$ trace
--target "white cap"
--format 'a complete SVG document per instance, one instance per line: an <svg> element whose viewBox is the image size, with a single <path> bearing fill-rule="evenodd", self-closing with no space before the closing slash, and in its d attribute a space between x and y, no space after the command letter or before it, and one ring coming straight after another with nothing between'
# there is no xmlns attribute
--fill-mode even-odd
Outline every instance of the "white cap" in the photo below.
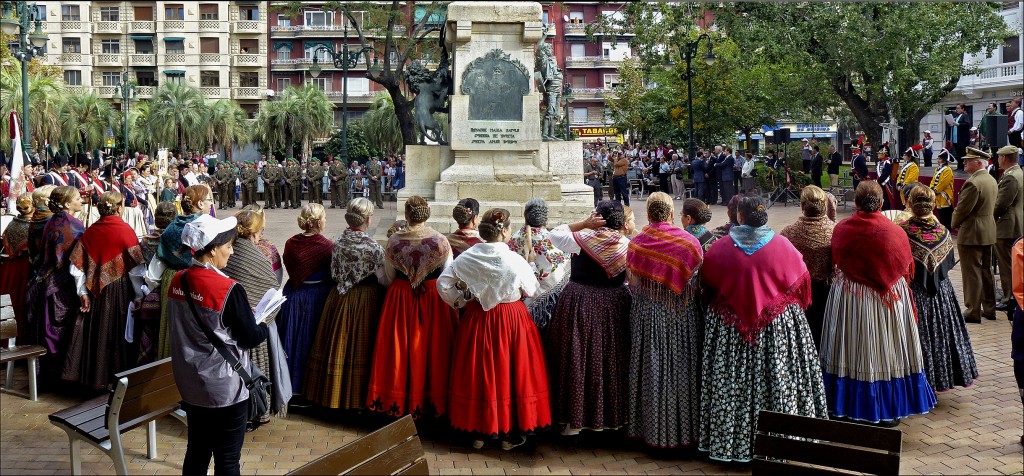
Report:
<svg viewBox="0 0 1024 476"><path fill-rule="evenodd" d="M182 244L188 247L194 251L202 250L220 234L235 228L237 224L236 218L232 216L224 219L217 219L208 215L201 215L193 221L185 225L182 232Z"/></svg>
<svg viewBox="0 0 1024 476"><path fill-rule="evenodd" d="M803 142L808 142L808 139L807 138L803 138L802 141Z"/></svg>
<svg viewBox="0 0 1024 476"><path fill-rule="evenodd" d="M976 131L979 129L976 127L972 127L971 126L970 131Z"/></svg>

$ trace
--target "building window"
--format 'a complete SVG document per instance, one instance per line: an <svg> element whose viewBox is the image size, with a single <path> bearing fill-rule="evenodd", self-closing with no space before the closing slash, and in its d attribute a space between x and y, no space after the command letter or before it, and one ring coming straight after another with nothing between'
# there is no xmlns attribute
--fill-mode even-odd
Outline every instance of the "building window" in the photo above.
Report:
<svg viewBox="0 0 1024 476"><path fill-rule="evenodd" d="M220 71L200 71L200 83L201 87L220 87Z"/></svg>
<svg viewBox="0 0 1024 476"><path fill-rule="evenodd" d="M64 70L64 81L66 85L71 86L81 86L81 70Z"/></svg>
<svg viewBox="0 0 1024 476"><path fill-rule="evenodd" d="M100 21L106 21L115 22L119 21L119 7L100 7Z"/></svg>
<svg viewBox="0 0 1024 476"><path fill-rule="evenodd" d="M46 6L44 5L37 5L37 18L41 19L42 21L46 21Z"/></svg>
<svg viewBox="0 0 1024 476"><path fill-rule="evenodd" d="M175 84L185 84L184 73L173 73L166 75L168 83Z"/></svg>
<svg viewBox="0 0 1024 476"><path fill-rule="evenodd" d="M304 11L305 19L305 25L310 26L318 27L333 26L333 12L316 11Z"/></svg>
<svg viewBox="0 0 1024 476"><path fill-rule="evenodd" d="M102 82L103 86L115 86L119 85L121 73L117 72L102 72Z"/></svg>
<svg viewBox="0 0 1024 476"><path fill-rule="evenodd" d="M282 92L291 86L291 78L277 78L277 92Z"/></svg>
<svg viewBox="0 0 1024 476"><path fill-rule="evenodd" d="M240 7L239 13L240 15L240 20L244 20L253 21L259 20L259 11L258 7L252 6L248 6L246 7Z"/></svg>
<svg viewBox="0 0 1024 476"><path fill-rule="evenodd" d="M604 74L604 89L611 89L618 85L620 80L619 74Z"/></svg>
<svg viewBox="0 0 1024 476"><path fill-rule="evenodd" d="M573 89L580 89L587 88L586 82L587 83L585 75L572 75L570 78L570 84Z"/></svg>
<svg viewBox="0 0 1024 476"><path fill-rule="evenodd" d="M169 4L165 6L165 15L164 20L184 20L184 10L183 5L179 4Z"/></svg>
<svg viewBox="0 0 1024 476"><path fill-rule="evenodd" d="M200 38L200 53L211 54L216 54L220 53L219 48L220 43L219 38L215 37L209 38Z"/></svg>
<svg viewBox="0 0 1024 476"><path fill-rule="evenodd" d="M185 50L184 49L184 40L171 40L165 42L166 54L183 54Z"/></svg>
<svg viewBox="0 0 1024 476"><path fill-rule="evenodd" d="M64 37L62 40L62 53L81 53L81 42L80 38Z"/></svg>
<svg viewBox="0 0 1024 476"><path fill-rule="evenodd" d="M583 22L583 12L581 11L574 11L569 14L570 19L570 23L582 24Z"/></svg>
<svg viewBox="0 0 1024 476"><path fill-rule="evenodd" d="M289 61L291 58L292 49L288 47L282 47L277 50L277 61Z"/></svg>
<svg viewBox="0 0 1024 476"><path fill-rule="evenodd" d="M277 18L277 26L288 27L292 26L291 25L291 19L288 17L279 14Z"/></svg>
<svg viewBox="0 0 1024 476"><path fill-rule="evenodd" d="M156 86L155 72L151 71L136 71L136 79L138 86Z"/></svg>
<svg viewBox="0 0 1024 476"><path fill-rule="evenodd" d="M258 72L239 72L239 87L259 87L259 79Z"/></svg>
<svg viewBox="0 0 1024 476"><path fill-rule="evenodd" d="M364 77L350 77L346 79L347 94L361 96L368 96L370 91L369 79Z"/></svg>
<svg viewBox="0 0 1024 476"><path fill-rule="evenodd" d="M1010 63L1020 61L1020 36L1017 35L1006 38L1002 50L1002 63Z"/></svg>
<svg viewBox="0 0 1024 476"><path fill-rule="evenodd" d="M542 24L546 26L550 23L549 18L549 14L548 10L544 10L542 16Z"/></svg>
<svg viewBox="0 0 1024 476"><path fill-rule="evenodd" d="M80 7L77 5L61 5L62 17L62 21L80 21Z"/></svg>
<svg viewBox="0 0 1024 476"><path fill-rule="evenodd" d="M104 54L120 54L119 40L115 39L106 39L101 41L101 52Z"/></svg>
<svg viewBox="0 0 1024 476"><path fill-rule="evenodd" d="M259 54L259 40L255 39L243 39L239 41L240 53L243 54Z"/></svg>
<svg viewBox="0 0 1024 476"><path fill-rule="evenodd" d="M585 45L580 43L573 43L570 47L570 54L572 58L578 58L586 56L585 49Z"/></svg>
<svg viewBox="0 0 1024 476"><path fill-rule="evenodd" d="M326 93L330 91L328 87L328 78L322 77L315 78L310 78L308 82L309 84L313 84L316 88L322 92Z"/></svg>
<svg viewBox="0 0 1024 476"><path fill-rule="evenodd" d="M200 14L200 20L219 20L219 9L217 4L200 4L199 8Z"/></svg>
<svg viewBox="0 0 1024 476"><path fill-rule="evenodd" d="M321 48L322 44L318 43L316 44L307 44L305 48L305 52L304 59L310 60L314 58L314 51L315 53L315 57L319 63L323 63L328 62L328 56L326 50Z"/></svg>
<svg viewBox="0 0 1024 476"><path fill-rule="evenodd" d="M586 123L588 119L588 107L572 107L572 122L578 124L582 123Z"/></svg>
<svg viewBox="0 0 1024 476"><path fill-rule="evenodd" d="M153 21L153 6L134 6L134 21Z"/></svg>
<svg viewBox="0 0 1024 476"><path fill-rule="evenodd" d="M140 39L135 41L135 52L138 54L153 54L154 52L153 43L151 39L146 39L144 40Z"/></svg>

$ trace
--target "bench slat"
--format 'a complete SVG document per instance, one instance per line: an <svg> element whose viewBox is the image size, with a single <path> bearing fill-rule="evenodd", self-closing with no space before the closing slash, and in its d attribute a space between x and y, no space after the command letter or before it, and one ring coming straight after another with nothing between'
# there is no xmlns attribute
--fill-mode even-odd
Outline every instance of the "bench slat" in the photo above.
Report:
<svg viewBox="0 0 1024 476"><path fill-rule="evenodd" d="M868 450L838 446L826 443L817 443L758 433L755 437L755 452L757 456L787 460L829 467L874 474L898 474L899 468L899 456L895 455Z"/></svg>
<svg viewBox="0 0 1024 476"><path fill-rule="evenodd" d="M166 391L168 387L174 387L175 392L177 388L173 374L167 374L154 379L140 382L136 381L134 382L130 381L123 398L125 403L138 398L146 398L151 394ZM138 383L133 386L132 383Z"/></svg>
<svg viewBox="0 0 1024 476"><path fill-rule="evenodd" d="M305 475L344 474L389 450L412 439L416 440L419 447L415 424L409 414L402 418L351 443L329 453L289 473L293 475ZM422 456L422 450L415 456ZM407 461L415 458L410 457Z"/></svg>
<svg viewBox="0 0 1024 476"><path fill-rule="evenodd" d="M429 476L429 469L426 460L423 458L419 458L413 465L406 469L395 474L403 475L416 476Z"/></svg>
<svg viewBox="0 0 1024 476"><path fill-rule="evenodd" d="M119 373L115 375L116 380L124 377L128 377L129 381L128 387L174 372L170 364L170 357Z"/></svg>
<svg viewBox="0 0 1024 476"><path fill-rule="evenodd" d="M15 361L31 357L36 357L44 355L47 353L46 348L36 345L19 345L12 348L0 348L0 363Z"/></svg>
<svg viewBox="0 0 1024 476"><path fill-rule="evenodd" d="M424 452L418 439L412 438L407 440L353 469L347 474L356 475L367 475L394 474L409 467L411 462L421 459Z"/></svg>
<svg viewBox="0 0 1024 476"><path fill-rule="evenodd" d="M100 415L105 414L108 396L99 396L74 407L68 408L54 413L49 416L50 420L64 423L73 426L89 420L95 417L97 409Z"/></svg>
<svg viewBox="0 0 1024 476"><path fill-rule="evenodd" d="M132 400L123 402L119 410L118 419L119 425L151 413L156 413L169 408L176 408L181 400L181 397L176 386L169 386L157 392L148 394Z"/></svg>
<svg viewBox="0 0 1024 476"><path fill-rule="evenodd" d="M757 431L829 441L868 448L898 453L901 451L902 433L898 430L870 426L861 424L833 421L797 415L773 412L761 411L758 416Z"/></svg>
<svg viewBox="0 0 1024 476"><path fill-rule="evenodd" d="M752 462L752 474L758 476L849 476L849 473L834 471L822 468L811 467L775 461L769 461L755 458Z"/></svg>

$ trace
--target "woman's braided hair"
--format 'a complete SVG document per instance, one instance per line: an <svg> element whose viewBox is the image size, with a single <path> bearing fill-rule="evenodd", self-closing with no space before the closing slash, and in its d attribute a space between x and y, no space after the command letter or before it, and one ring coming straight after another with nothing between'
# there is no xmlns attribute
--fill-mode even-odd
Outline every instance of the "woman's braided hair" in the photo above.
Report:
<svg viewBox="0 0 1024 476"><path fill-rule="evenodd" d="M510 212L504 208L489 209L483 216L479 227L479 231L481 238L488 242L495 242L500 240L502 231L508 229L510 225Z"/></svg>

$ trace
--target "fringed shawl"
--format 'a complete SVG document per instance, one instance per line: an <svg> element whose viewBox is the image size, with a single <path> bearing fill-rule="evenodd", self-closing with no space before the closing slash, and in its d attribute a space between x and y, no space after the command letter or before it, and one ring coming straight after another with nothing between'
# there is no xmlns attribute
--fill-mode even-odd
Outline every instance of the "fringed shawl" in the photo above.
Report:
<svg viewBox="0 0 1024 476"><path fill-rule="evenodd" d="M460 254L476 244L485 242L480 237L478 231L473 229L460 229L446 236L452 250L453 256L457 257Z"/></svg>
<svg viewBox="0 0 1024 476"><path fill-rule="evenodd" d="M878 292L883 301L890 302L897 297L892 292L892 288L900 278L912 279L914 269L914 263L909 241L905 232L881 213L857 211L854 215L840 222L834 229L832 244L832 259L835 266L842 271L847 279L865 285Z"/></svg>
<svg viewBox="0 0 1024 476"><path fill-rule="evenodd" d="M582 250L586 254L603 268L609 278L615 277L626 271L627 267L626 257L629 240L619 232L608 228L603 227L596 230L586 229L573 233L573 237Z"/></svg>
<svg viewBox="0 0 1024 476"><path fill-rule="evenodd" d="M920 284L931 296L937 294L941 282L947 279L949 270L955 265L954 245L950 232L933 217L929 217L924 219L914 218L900 222L899 226L905 231L909 239L915 266L914 280Z"/></svg>
<svg viewBox="0 0 1024 476"><path fill-rule="evenodd" d="M279 286L276 275L272 269L269 261L250 239L240 238L234 242L234 251L222 271L229 277L239 282L245 290L251 307L255 308L266 292Z"/></svg>
<svg viewBox="0 0 1024 476"><path fill-rule="evenodd" d="M65 211L61 211L49 218L43 229L43 246L44 250L43 269L49 271L62 267L69 253L76 241L86 230L82 222Z"/></svg>
<svg viewBox="0 0 1024 476"><path fill-rule="evenodd" d="M831 281L832 269L831 244L835 223L825 215L815 217L801 217L794 223L784 228L779 234L787 238L802 255L812 279L827 283Z"/></svg>
<svg viewBox="0 0 1024 476"><path fill-rule="evenodd" d="M710 305L724 316L724 322L734 327L744 339L753 345L761 331L783 312L787 306L794 304L806 309L811 299L811 285L810 276L799 252L785 237L777 235L753 254L748 255L736 245L732 237L728 235L717 241L705 255L700 277L715 295Z"/></svg>
<svg viewBox="0 0 1024 476"><path fill-rule="evenodd" d="M311 235L298 234L286 241L283 256L283 263L289 276L289 282L292 288L299 288L310 276L322 272L325 277L329 274L333 245L331 241L319 233Z"/></svg>
<svg viewBox="0 0 1024 476"><path fill-rule="evenodd" d="M695 237L696 237L705 254L720 237L716 235L703 226L701 225L689 225L684 228L685 230ZM727 230L724 234L728 234Z"/></svg>
<svg viewBox="0 0 1024 476"><path fill-rule="evenodd" d="M190 250L182 246L182 241L181 236L185 225L195 220L200 214L196 213L188 215L179 215L169 224L160 237L160 242L157 251L157 256L170 268L178 270L185 269L190 266L193 254Z"/></svg>
<svg viewBox="0 0 1024 476"><path fill-rule="evenodd" d="M630 286L650 287L653 283L663 285L672 290L676 295L680 295L701 263L703 256L703 251L697 239L690 233L667 222L659 222L648 225L635 237L629 242L626 260L630 273Z"/></svg>
<svg viewBox="0 0 1024 476"><path fill-rule="evenodd" d="M118 216L105 216L89 227L81 236L79 246L74 247L69 258L72 264L85 274L85 287L93 297L99 297L104 287L126 275L129 270L144 262L141 249L134 231Z"/></svg>
<svg viewBox="0 0 1024 476"><path fill-rule="evenodd" d="M337 284L337 292L342 296L356 285L376 272L384 264L384 249L371 237L364 232L357 230L347 229L339 236L334 245L331 266L332 275Z"/></svg>
<svg viewBox="0 0 1024 476"><path fill-rule="evenodd" d="M425 277L444 264L452 252L449 242L445 236L424 225L418 229L401 231L395 233L389 238L385 252L385 259L397 270L408 276L412 287L416 288L424 281Z"/></svg>
<svg viewBox="0 0 1024 476"><path fill-rule="evenodd" d="M20 217L15 217L3 233L3 245L4 249L10 258L15 258L21 255L29 253L29 232L31 221Z"/></svg>

